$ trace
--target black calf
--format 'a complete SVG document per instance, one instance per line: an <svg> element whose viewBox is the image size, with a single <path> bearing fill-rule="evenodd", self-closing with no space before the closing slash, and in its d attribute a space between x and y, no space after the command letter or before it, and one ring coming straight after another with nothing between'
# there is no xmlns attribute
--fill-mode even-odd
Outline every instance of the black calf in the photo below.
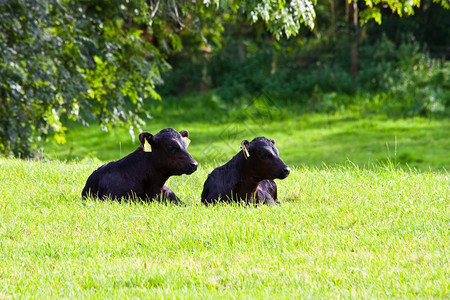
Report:
<svg viewBox="0 0 450 300"><path fill-rule="evenodd" d="M290 169L279 157L279 153L275 145L275 141L262 137L258 137L249 142L245 139L241 144L242 150L238 153L229 161L225 164L213 170L205 182L201 198L203 204L213 204L220 200L228 202L238 202L245 201L250 203L259 202L271 205L279 202L277 198L277 187L273 179L284 179L289 175Z"/></svg>
<svg viewBox="0 0 450 300"><path fill-rule="evenodd" d="M107 163L99 168L90 175L82 192L83 197L93 196L101 199L110 198L117 199L131 197L135 196L143 200L154 200L167 199L174 202L180 202L179 198L164 184L170 176L185 174L190 174L196 171L198 164L187 151L189 132L184 130L179 132L171 128L167 128L154 135L148 132L144 132L139 135L140 145L136 150L125 157L119 160Z"/></svg>

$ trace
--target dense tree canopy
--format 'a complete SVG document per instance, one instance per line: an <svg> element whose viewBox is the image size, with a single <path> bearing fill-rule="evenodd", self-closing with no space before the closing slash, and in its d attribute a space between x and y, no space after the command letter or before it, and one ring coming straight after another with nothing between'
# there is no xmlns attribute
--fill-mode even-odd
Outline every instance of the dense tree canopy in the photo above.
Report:
<svg viewBox="0 0 450 300"><path fill-rule="evenodd" d="M213 1L137 0L86 1L44 0L40 1L18 0L1 1L0 8L0 75L2 79L0 90L0 153L24 157L32 156L36 140L52 134L60 141L64 142L63 118L80 121L86 124L96 120L105 128L124 121L129 124L131 133L142 124L145 117L143 106L146 99L161 99L155 87L162 83L160 74L170 68L167 56L183 48L183 35L189 35L189 51L206 51L212 45L220 45L226 24L237 20L234 16L241 15L250 24L264 24L265 29L278 39L294 36L304 27L314 29L316 15L315 2L310 0ZM399 14L409 14L413 12L413 7L421 5L419 1L389 0L365 0L366 10L360 14L363 21L373 18L380 22L380 8L386 5ZM448 0L437 0L441 5L448 8Z"/></svg>

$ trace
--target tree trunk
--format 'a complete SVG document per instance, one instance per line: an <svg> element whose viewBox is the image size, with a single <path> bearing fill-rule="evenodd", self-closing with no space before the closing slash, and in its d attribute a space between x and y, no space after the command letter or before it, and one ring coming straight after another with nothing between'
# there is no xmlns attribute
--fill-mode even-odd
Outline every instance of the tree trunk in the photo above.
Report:
<svg viewBox="0 0 450 300"><path fill-rule="evenodd" d="M244 46L241 42L238 46L238 52L239 62L242 64L244 64L246 59L246 55Z"/></svg>
<svg viewBox="0 0 450 300"><path fill-rule="evenodd" d="M333 38L335 34L335 9L334 0L329 0L330 7L331 19L331 23L332 23L331 27Z"/></svg>
<svg viewBox="0 0 450 300"><path fill-rule="evenodd" d="M358 30L358 14L357 1L353 0L352 5L352 21L350 27L351 50L351 62L352 76L354 84L358 83L357 82L357 74L358 70L357 61L357 52Z"/></svg>

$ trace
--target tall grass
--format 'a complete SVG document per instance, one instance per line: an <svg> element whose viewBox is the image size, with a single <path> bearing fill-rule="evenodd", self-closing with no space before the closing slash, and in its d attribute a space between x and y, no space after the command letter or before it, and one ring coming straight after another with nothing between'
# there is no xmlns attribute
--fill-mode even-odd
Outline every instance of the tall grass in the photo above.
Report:
<svg viewBox="0 0 450 300"><path fill-rule="evenodd" d="M170 178L168 185L188 204L184 207L151 203L124 203L82 200L80 194L87 176L99 165L99 161L69 162L34 162L0 158L0 294L0 298L208 298L358 298L450 298L449 237L450 196L449 177L447 173L407 171L389 165L367 169L349 163L335 167L295 167L290 177L278 183L282 205L274 207L252 207L225 205L206 207L198 203L204 179L214 166L204 165L192 175Z"/></svg>

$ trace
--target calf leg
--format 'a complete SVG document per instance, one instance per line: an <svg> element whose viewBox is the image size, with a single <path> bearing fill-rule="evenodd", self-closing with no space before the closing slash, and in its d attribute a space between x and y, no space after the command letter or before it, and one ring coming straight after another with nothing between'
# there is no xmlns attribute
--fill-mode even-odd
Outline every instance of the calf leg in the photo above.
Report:
<svg viewBox="0 0 450 300"><path fill-rule="evenodd" d="M174 203L178 205L182 205L183 203L168 186L164 185L161 190L160 198L161 198L160 200L164 201L169 201Z"/></svg>
<svg viewBox="0 0 450 300"><path fill-rule="evenodd" d="M256 192L256 196L257 202L259 202L267 205L272 206L276 204L280 204L280 202L277 197L277 188L276 183L272 180L263 180L258 186Z"/></svg>

